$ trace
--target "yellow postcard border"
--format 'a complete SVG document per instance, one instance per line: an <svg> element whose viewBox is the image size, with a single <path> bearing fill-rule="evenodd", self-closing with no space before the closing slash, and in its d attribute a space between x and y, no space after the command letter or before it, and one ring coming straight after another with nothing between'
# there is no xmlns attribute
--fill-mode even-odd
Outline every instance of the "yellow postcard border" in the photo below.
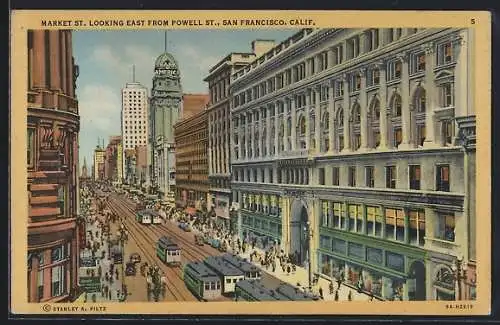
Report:
<svg viewBox="0 0 500 325"><path fill-rule="evenodd" d="M201 315L235 314L264 315L330 314L345 315L439 315L460 316L485 315L490 313L491 303L491 177L491 77L491 17L489 12L473 11L279 11L217 11L207 10L193 11L85 10L64 11L60 10L18 10L11 13L11 131L10 200L11 242L11 312L18 314L84 314L88 316L101 313L93 310L93 306L105 307L105 314L168 314ZM318 302L314 303L294 302L260 303L229 302L205 303L135 303L71 304L75 310L62 312L54 311L55 304L27 303L26 257L27 253L27 223L28 207L26 198L26 117L27 69L26 30L31 29L53 29L69 27L42 27L42 20L68 20L131 19L167 19L215 20L220 22L224 19L264 19L301 20L305 25L285 26L225 26L221 25L210 27L190 26L167 26L168 29L191 29L208 28L212 29L285 28L343 28L370 27L466 27L475 29L475 42L474 99L476 111L477 135L477 171L476 216L486 216L477 223L477 300L472 302L456 302L469 306L465 308L446 308L448 302L438 301L414 302ZM157 27L118 26L114 27L103 27L98 29L157 29ZM74 22L70 29L95 30L95 27L85 26L75 27Z"/></svg>

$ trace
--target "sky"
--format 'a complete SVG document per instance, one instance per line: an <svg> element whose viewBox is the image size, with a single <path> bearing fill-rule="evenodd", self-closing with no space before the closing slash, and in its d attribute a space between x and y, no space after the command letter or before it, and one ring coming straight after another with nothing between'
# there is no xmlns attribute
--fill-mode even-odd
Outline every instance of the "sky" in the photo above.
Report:
<svg viewBox="0 0 500 325"><path fill-rule="evenodd" d="M79 102L80 124L80 167L86 157L88 168L92 166L93 152L99 138L104 139L105 147L110 136L121 134L120 126L121 90L127 82L132 81L132 66L135 65L135 80L151 90L155 59L165 50L165 31L73 31L73 55L79 68L76 93ZM174 30L167 33L167 49L176 59L180 69L181 81L184 93L208 93L208 86L203 80L207 75L210 68L231 52L251 52L251 42L255 39L272 39L279 43L295 33L296 29L286 30L243 30L239 31L203 30Z"/></svg>

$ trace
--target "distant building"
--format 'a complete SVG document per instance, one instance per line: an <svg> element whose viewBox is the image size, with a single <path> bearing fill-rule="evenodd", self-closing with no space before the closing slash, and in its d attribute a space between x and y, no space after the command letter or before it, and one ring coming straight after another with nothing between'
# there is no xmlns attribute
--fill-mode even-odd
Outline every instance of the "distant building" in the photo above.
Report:
<svg viewBox="0 0 500 325"><path fill-rule="evenodd" d="M208 209L214 212L217 221L226 227L230 224L229 220L230 216L229 212L232 202L230 183L231 179L230 160L231 149L230 148L230 138L231 134L230 129L230 99L229 88L231 81L231 75L251 62L255 59L256 53L231 53L210 69L209 74L204 80L208 83L210 101L207 109L208 119L208 164L210 188L210 193L207 205ZM260 50L263 49L257 44L256 48Z"/></svg>
<svg viewBox="0 0 500 325"><path fill-rule="evenodd" d="M118 181L120 176L118 171L122 169L122 165L120 164L121 158L119 158L120 150L119 146L121 145L122 140L121 136L110 136L108 144L106 148L105 163L105 179L111 181Z"/></svg>
<svg viewBox="0 0 500 325"><path fill-rule="evenodd" d="M131 185L135 185L136 183L136 156L135 149L126 149L124 152L125 159L124 162L125 167L124 171L125 183Z"/></svg>
<svg viewBox="0 0 500 325"><path fill-rule="evenodd" d="M180 73L178 65L174 57L166 51L156 59L154 68L153 85L151 92L149 118L149 125L150 129L149 133L148 150L150 156L149 160L151 164L149 170L151 192L157 194L162 198L166 198L169 192L174 192L175 184L175 155L174 132L173 126L178 120L181 115L182 90Z"/></svg>
<svg viewBox="0 0 500 325"><path fill-rule="evenodd" d="M123 150L134 149L139 145L147 145L148 125L148 96L146 87L135 81L135 70L133 80L133 81L126 84L122 91L122 107L121 118L122 144ZM122 165L122 174L125 174L125 156L123 152Z"/></svg>
<svg viewBox="0 0 500 325"><path fill-rule="evenodd" d="M147 161L147 147L146 145L142 145L140 146L136 146L135 151L135 160L136 164L135 175L135 184L140 188L145 190L147 168L148 168Z"/></svg>
<svg viewBox="0 0 500 325"><path fill-rule="evenodd" d="M191 117L197 114L206 108L210 100L209 94L198 94L184 93L182 99L183 97L182 104L182 114L181 119L186 119Z"/></svg>
<svg viewBox="0 0 500 325"><path fill-rule="evenodd" d="M86 163L86 159L84 156L84 160L83 165L81 171L81 175L79 176L83 179L85 179L89 178L88 172L87 161Z"/></svg>
<svg viewBox="0 0 500 325"><path fill-rule="evenodd" d="M106 152L104 148L98 144L94 150L94 180L104 181L105 177L105 173L104 175L105 169L104 167Z"/></svg>
<svg viewBox="0 0 500 325"><path fill-rule="evenodd" d="M203 110L197 114L186 119L179 121L175 126L176 158L176 200L178 205L185 207L190 207L195 209L202 210L206 204L207 197L209 189L208 176L208 159L207 154L208 144L207 140L208 126L207 111Z"/></svg>

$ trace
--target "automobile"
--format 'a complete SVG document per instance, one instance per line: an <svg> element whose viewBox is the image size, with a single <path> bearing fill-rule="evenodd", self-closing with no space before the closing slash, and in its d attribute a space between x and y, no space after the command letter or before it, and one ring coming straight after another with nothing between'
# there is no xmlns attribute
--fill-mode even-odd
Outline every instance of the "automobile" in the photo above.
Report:
<svg viewBox="0 0 500 325"><path fill-rule="evenodd" d="M130 262L135 263L140 263L141 261L141 257L138 253L134 253L130 255Z"/></svg>
<svg viewBox="0 0 500 325"><path fill-rule="evenodd" d="M127 276L135 276L136 274L136 270L135 263L131 262L126 263L125 274Z"/></svg>
<svg viewBox="0 0 500 325"><path fill-rule="evenodd" d="M195 243L200 246L204 246L204 238L200 235L195 235Z"/></svg>

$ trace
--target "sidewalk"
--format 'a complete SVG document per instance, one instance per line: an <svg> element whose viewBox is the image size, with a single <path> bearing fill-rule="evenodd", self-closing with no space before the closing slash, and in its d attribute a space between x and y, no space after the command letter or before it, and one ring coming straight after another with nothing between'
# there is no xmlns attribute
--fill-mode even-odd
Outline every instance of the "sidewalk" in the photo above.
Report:
<svg viewBox="0 0 500 325"><path fill-rule="evenodd" d="M272 266L267 270L260 265L260 263L255 262L251 262L252 263L257 266L263 271L277 278L296 287L298 282L302 288L308 287L309 279L309 273L306 268L297 266L296 271L289 274L282 271L279 259L276 259L276 268L275 272L272 272ZM353 302L354 301L369 301L371 297L363 293L360 293L356 290L344 284L343 283L338 291L339 301L347 301L348 299L349 292L351 292ZM323 296L325 301L335 301L335 291L337 288L337 282L334 280L334 293L330 295L329 290L330 281L322 277L320 277L318 281L318 285L313 287L313 293L318 294L319 287L321 287L323 291ZM246 258L250 263L250 254L253 251L250 246L244 254L240 252L239 256ZM262 250L255 248L256 251L263 254Z"/></svg>

